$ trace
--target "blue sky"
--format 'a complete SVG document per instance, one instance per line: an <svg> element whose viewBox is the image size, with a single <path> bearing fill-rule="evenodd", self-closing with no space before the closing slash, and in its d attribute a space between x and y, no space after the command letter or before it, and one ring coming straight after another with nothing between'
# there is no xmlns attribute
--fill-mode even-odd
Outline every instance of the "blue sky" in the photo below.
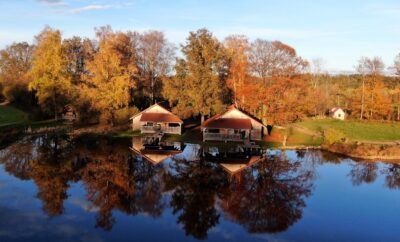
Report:
<svg viewBox="0 0 400 242"><path fill-rule="evenodd" d="M162 30L171 42L178 44L184 42L189 32L205 26L221 40L229 34L246 34L250 39L261 38L271 40L279 40L294 47L301 56L307 59L322 58L328 71L352 71L360 56L381 56L387 66L392 65L394 57L400 52L400 1L378 1L364 0L308 1L282 0L278 1L260 0L219 0L156 0L152 1L138 0L116 1L94 0L0 0L0 49L15 41L32 41L34 36L46 25L62 30L64 37L76 35L94 38L94 27L110 24L115 30L133 30L142 31L151 29Z"/></svg>

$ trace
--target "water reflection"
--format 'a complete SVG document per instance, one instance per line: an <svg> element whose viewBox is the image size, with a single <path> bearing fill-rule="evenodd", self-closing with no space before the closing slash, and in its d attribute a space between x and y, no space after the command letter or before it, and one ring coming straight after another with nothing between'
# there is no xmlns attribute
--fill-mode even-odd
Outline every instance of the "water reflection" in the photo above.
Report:
<svg viewBox="0 0 400 242"><path fill-rule="evenodd" d="M71 184L80 184L86 194L86 199L90 204L88 210L96 213L94 226L110 232L118 221L114 214L117 210L128 216L145 215L159 220L169 210L174 221L184 230L186 235L199 239L207 239L210 231L224 221L231 221L242 226L249 233L275 233L285 231L302 218L307 199L313 192L317 166L325 162L339 164L341 159L328 153L314 152L296 152L296 159L287 157L285 153L277 152L263 156L256 152L241 149L235 154L238 148L228 148L204 147L188 144L148 144L139 137L132 140L117 140L87 136L72 139L64 135L55 134L37 137L27 138L0 151L0 161L7 172L20 179L33 181L37 188L37 198L41 201L43 212L51 217L63 215L65 211L64 204L67 199ZM353 185L357 185L373 183L381 174L384 178L386 186L391 189L400 189L400 164L390 164L379 170L377 163L367 162L350 162L348 175Z"/></svg>
<svg viewBox="0 0 400 242"><path fill-rule="evenodd" d="M305 205L304 198L311 194L313 173L308 171L303 172L299 170L300 162L293 162L278 156L269 157L265 160L254 165L249 169L244 172L243 177L239 182L232 182L224 192L222 199L222 207L227 213L230 219L243 225L250 233L270 233L283 231L302 217L302 210Z"/></svg>

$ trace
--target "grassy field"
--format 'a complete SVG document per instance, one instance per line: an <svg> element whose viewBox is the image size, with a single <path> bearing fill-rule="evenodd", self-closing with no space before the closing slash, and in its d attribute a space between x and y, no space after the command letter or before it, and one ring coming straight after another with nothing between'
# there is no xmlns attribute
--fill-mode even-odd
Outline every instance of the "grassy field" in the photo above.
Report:
<svg viewBox="0 0 400 242"><path fill-rule="evenodd" d="M400 140L400 124L394 123L363 122L357 121L347 120L343 121L337 120L310 120L306 121L295 124L314 132L320 132L324 130L331 129L338 131L345 135L345 137L351 140L378 141L387 141Z"/></svg>
<svg viewBox="0 0 400 242"><path fill-rule="evenodd" d="M28 114L14 107L8 105L4 105L0 104L0 126L1 126L18 123L26 123L29 121L28 116Z"/></svg>
<svg viewBox="0 0 400 242"><path fill-rule="evenodd" d="M28 113L25 112L17 108L10 105L0 104L0 130L17 129L24 129L28 127L35 129L46 127L53 127L63 125L63 123L61 120L55 121L54 119L38 121L30 121Z"/></svg>
<svg viewBox="0 0 400 242"><path fill-rule="evenodd" d="M286 145L289 146L318 146L322 144L323 138L319 135L312 135L304 133L297 129L293 128L287 128L283 129L273 128L271 134L264 137L264 141L261 142L263 147L280 148L282 145L283 138L286 134L287 138Z"/></svg>

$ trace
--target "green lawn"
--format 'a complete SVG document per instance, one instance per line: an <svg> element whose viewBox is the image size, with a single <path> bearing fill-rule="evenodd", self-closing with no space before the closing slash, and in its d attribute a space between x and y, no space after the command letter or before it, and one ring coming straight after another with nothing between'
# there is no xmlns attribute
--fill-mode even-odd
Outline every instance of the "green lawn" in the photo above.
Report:
<svg viewBox="0 0 400 242"><path fill-rule="evenodd" d="M7 105L1 105L0 103L0 126L2 126L17 123L24 123L28 122L28 114L14 107Z"/></svg>
<svg viewBox="0 0 400 242"><path fill-rule="evenodd" d="M331 129L338 131L345 135L349 139L354 140L377 141L385 141L400 140L400 124L396 123L365 122L349 120L342 121L338 120L332 120L311 120L298 123L296 125L303 127L312 131L320 132L324 130Z"/></svg>
<svg viewBox="0 0 400 242"><path fill-rule="evenodd" d="M55 121L54 119L38 121L34 121L34 122L29 119L29 114L17 108L10 105L0 104L0 130L15 129L24 129L28 127L35 129L45 127L53 127L63 125L63 123L61 120Z"/></svg>

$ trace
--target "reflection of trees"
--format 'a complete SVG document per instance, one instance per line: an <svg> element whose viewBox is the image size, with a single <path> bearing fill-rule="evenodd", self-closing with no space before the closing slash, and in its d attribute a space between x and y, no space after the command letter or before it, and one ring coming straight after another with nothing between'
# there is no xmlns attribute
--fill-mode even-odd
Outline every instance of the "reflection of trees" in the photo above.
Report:
<svg viewBox="0 0 400 242"><path fill-rule="evenodd" d="M69 181L73 178L75 169L71 161L71 153L72 145L67 136L58 134L50 134L40 137L36 140L37 144L37 158L31 162L31 177L37 185L39 190L37 196L43 203L43 209L48 215L52 216L62 214L64 210L63 204L64 200L68 197L67 190L69 187Z"/></svg>
<svg viewBox="0 0 400 242"><path fill-rule="evenodd" d="M371 183L375 181L378 175L377 171L378 167L376 163L372 162L355 162L351 164L350 174L349 172L353 185L360 185L363 183Z"/></svg>
<svg viewBox="0 0 400 242"><path fill-rule="evenodd" d="M92 154L85 152L81 149L80 157L88 162L85 168L80 172L81 178L88 194L88 199L99 209L96 226L110 230L115 222L116 222L112 215L112 210L117 209L126 213L134 215L140 213L146 213L152 216L157 217L161 215L164 209L165 205L162 199L162 175L163 171L161 166L156 167L142 159L136 157L132 157L127 146L121 146L104 142L98 142L97 147L91 147ZM88 156L84 157L85 153Z"/></svg>
<svg viewBox="0 0 400 242"><path fill-rule="evenodd" d="M164 190L164 186L163 177L165 173L165 168L161 165L155 166L148 162L136 156L133 160L134 171L135 189L135 213L145 213L150 215L153 217L157 217L161 216L163 211L166 206L165 202L162 198L162 194Z"/></svg>
<svg viewBox="0 0 400 242"><path fill-rule="evenodd" d="M187 235L191 235L199 239L206 239L208 230L217 225L219 221L220 216L214 205L217 193L223 188L227 179L225 173L220 170L216 164L205 162L188 162L184 160L176 160L171 164L173 172L169 173L166 179L168 188L173 190L171 205L174 214L178 214L178 223L182 224Z"/></svg>
<svg viewBox="0 0 400 242"><path fill-rule="evenodd" d="M130 170L129 163L119 155L110 155L105 156L103 160L88 163L86 167L81 171L83 183L86 188L88 194L88 198L95 206L99 208L99 213L97 217L97 226L107 230L111 229L116 220L112 216L112 210L115 208L122 208L126 199L132 196L134 190L133 183L133 179L130 178Z"/></svg>
<svg viewBox="0 0 400 242"><path fill-rule="evenodd" d="M385 182L387 187L391 189L400 189L400 164L390 164L388 168L384 169L381 173L385 175Z"/></svg>
<svg viewBox="0 0 400 242"><path fill-rule="evenodd" d="M9 173L20 179L24 180L29 179L31 170L30 162L33 158L33 154L34 146L33 141L29 139L25 139L11 145L5 149L0 151L0 161L4 166L5 170Z"/></svg>
<svg viewBox="0 0 400 242"><path fill-rule="evenodd" d="M63 203L67 196L68 182L72 179L74 172L74 168L71 162L71 144L64 135L56 134L48 134L40 137L25 139L11 146L3 151L2 160L5 164L6 170L10 173L20 178L27 179L32 179L36 184L38 188L37 196L43 203L43 208L44 212L51 216L59 215L64 211Z"/></svg>
<svg viewBox="0 0 400 242"><path fill-rule="evenodd" d="M309 196L311 192L313 172L300 170L300 162L292 162L277 156L272 156L244 171L240 182L233 181L225 191L222 198L222 207L229 218L241 224L250 232L254 233L277 232L284 231L302 216L302 210L305 206L304 197Z"/></svg>

